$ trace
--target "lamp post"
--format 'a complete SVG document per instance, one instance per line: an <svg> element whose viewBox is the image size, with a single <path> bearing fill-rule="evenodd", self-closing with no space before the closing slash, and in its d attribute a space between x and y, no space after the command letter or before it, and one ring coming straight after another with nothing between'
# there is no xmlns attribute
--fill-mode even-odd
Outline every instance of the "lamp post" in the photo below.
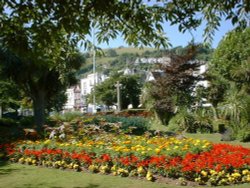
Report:
<svg viewBox="0 0 250 188"><path fill-rule="evenodd" d="M120 89L122 85L123 84L118 83L120 82L118 80L116 84L115 85L115 86L117 89L117 112L120 112L121 110L121 100Z"/></svg>
<svg viewBox="0 0 250 188"><path fill-rule="evenodd" d="M96 78L96 58L95 43L95 24L93 24L92 32L93 48L92 47L93 53L93 110L92 112L93 114L96 113L96 99L95 94Z"/></svg>

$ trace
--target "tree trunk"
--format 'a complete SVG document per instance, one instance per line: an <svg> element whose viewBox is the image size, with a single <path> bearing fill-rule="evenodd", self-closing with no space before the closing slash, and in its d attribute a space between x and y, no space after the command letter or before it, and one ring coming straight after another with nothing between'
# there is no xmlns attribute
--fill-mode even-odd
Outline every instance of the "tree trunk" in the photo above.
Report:
<svg viewBox="0 0 250 188"><path fill-rule="evenodd" d="M2 105L0 103L0 118L2 118Z"/></svg>
<svg viewBox="0 0 250 188"><path fill-rule="evenodd" d="M42 91L38 91L37 93L34 97L33 102L34 118L35 123L36 127L37 130L40 131L42 130L42 126L44 125L45 121L45 113L46 101L45 92L41 90Z"/></svg>

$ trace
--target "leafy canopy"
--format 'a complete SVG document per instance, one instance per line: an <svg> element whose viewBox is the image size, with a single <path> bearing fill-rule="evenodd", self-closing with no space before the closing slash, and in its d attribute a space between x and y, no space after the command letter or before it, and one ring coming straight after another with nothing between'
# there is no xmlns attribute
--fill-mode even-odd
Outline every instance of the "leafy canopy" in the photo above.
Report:
<svg viewBox="0 0 250 188"><path fill-rule="evenodd" d="M250 110L250 68L250 28L245 28L247 29L241 31L235 30L227 34L224 38L220 43L218 47L215 51L212 60L209 65L209 71L208 75L210 79L210 85L208 93L208 98L214 105L219 113L219 118L226 119L226 124L230 126L233 130L233 134L242 140L249 140L250 136L250 120L249 116Z"/></svg>
<svg viewBox="0 0 250 188"><path fill-rule="evenodd" d="M132 104L135 109L139 104L139 100L142 84L141 86L140 77L137 75L122 75L121 73L117 73L115 74L114 74L103 82L96 86L95 91L96 98L99 103L103 103L108 106L114 105L117 104L117 89L115 85L116 85L117 81L119 81L121 85L120 89L121 97L121 105L122 109L126 109L130 103L131 104ZM89 99L92 99L91 95Z"/></svg>
<svg viewBox="0 0 250 188"><path fill-rule="evenodd" d="M152 45L157 47L169 45L167 39L163 32L162 24L166 21L178 26L180 31L184 32L187 30L197 28L204 21L207 23L204 31L204 37L208 40L212 38L215 29L218 29L223 18L230 20L233 24L245 28L249 23L249 17L250 5L249 1L239 0L216 1L212 0L171 0L148 1L136 0L123 0L125 1L115 0L106 1L100 0L72 0L68 1L52 0L6 0L0 2L0 28L1 32L0 37L11 49L19 48L19 51L36 48L36 53L40 54L41 49L49 57L53 57L51 53L51 44L55 42L65 45L65 43L74 47L79 41L83 41L86 47L89 43L87 37L91 32L91 27L95 24L98 42L107 42L111 38L116 38L120 33L129 45L139 46Z"/></svg>

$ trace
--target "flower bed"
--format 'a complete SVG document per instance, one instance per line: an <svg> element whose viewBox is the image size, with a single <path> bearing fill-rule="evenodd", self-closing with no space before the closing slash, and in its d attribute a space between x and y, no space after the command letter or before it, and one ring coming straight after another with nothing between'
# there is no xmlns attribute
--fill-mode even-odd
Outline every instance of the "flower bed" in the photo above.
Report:
<svg viewBox="0 0 250 188"><path fill-rule="evenodd" d="M175 138L136 136L122 134L117 136L106 133L85 137L78 141L74 138L72 138L66 142L61 142L54 140L37 141L35 142L29 141L16 143L12 150L9 145L7 151L11 161L33 165L40 165L63 169L73 169L77 171L86 170L97 173L118 175L124 177L128 176L137 177L145 177L148 181L153 181L158 177L182 178L183 180L195 181L200 184L221 185L244 183L250 182L250 149L245 148L238 146L233 146L226 144L213 144L204 140L187 139L179 140Z"/></svg>

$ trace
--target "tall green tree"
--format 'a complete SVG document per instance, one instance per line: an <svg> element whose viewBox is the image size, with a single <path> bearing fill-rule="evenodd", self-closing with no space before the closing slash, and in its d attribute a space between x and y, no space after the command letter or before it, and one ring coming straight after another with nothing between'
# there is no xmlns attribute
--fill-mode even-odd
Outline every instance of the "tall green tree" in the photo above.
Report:
<svg viewBox="0 0 250 188"><path fill-rule="evenodd" d="M53 106L53 101L61 92L66 90L66 87L72 84L76 83L75 74L78 69L85 60L81 54L77 53L70 56L65 60L64 65L64 69L60 68L61 69L54 68L49 65L50 61L45 60L38 61L40 62L35 62L33 58L22 58L17 56L6 48L0 48L1 75L18 85L18 88L22 90L26 95L32 99L33 103L34 115L36 124L38 129L44 124L46 109Z"/></svg>
<svg viewBox="0 0 250 188"><path fill-rule="evenodd" d="M114 38L121 34L129 45L133 45L137 46L150 44L158 47L167 44L166 38L163 33L162 22L167 21L173 25L177 25L180 31L184 32L187 30L197 28L204 20L206 24L204 31L204 36L209 40L214 33L214 30L218 28L223 19L229 20L236 26L246 27L249 23L249 17L250 5L249 1L241 0L228 0L225 2L210 0L191 0L187 1L183 0L161 0L153 2L149 0L147 2L140 0L127 0L123 1L117 0L106 1L98 0L88 0L84 1L74 0L69 1L49 0L50 1L42 0L27 1L21 0L6 0L0 2L0 27L1 31L0 38L4 38L4 45L7 44L12 47L16 47L22 44L23 49L36 46L42 49L46 47L49 55L50 42L55 42L55 36L63 30L65 31L68 44L74 45L80 40L87 41L87 35L91 33L91 24L96 23L97 38L99 42L108 42L109 38ZM29 45L25 45L24 40L28 35L29 39ZM37 41L35 43L30 41Z"/></svg>
<svg viewBox="0 0 250 188"><path fill-rule="evenodd" d="M214 105L220 113L220 117L225 119L228 121L228 125L234 129L234 133L237 135L240 130L248 129L247 130L250 140L250 121L249 117L250 109L250 81L249 83L250 75L250 28L246 28L245 30L236 30L232 31L226 35L217 48L214 53L212 60L209 65L209 70L208 75L210 79L210 86L208 94L208 98Z"/></svg>
<svg viewBox="0 0 250 188"><path fill-rule="evenodd" d="M142 84L141 84L139 76L135 75L123 75L119 73L113 75L109 78L107 79L99 85L96 86L95 93L97 101L106 105L109 106L115 105L117 102L117 95L116 84L118 80L121 85L121 90L120 88L121 98L121 106L122 110L127 108L129 104L132 104L135 109L139 104L140 102L140 96ZM89 98L92 99L92 97Z"/></svg>

